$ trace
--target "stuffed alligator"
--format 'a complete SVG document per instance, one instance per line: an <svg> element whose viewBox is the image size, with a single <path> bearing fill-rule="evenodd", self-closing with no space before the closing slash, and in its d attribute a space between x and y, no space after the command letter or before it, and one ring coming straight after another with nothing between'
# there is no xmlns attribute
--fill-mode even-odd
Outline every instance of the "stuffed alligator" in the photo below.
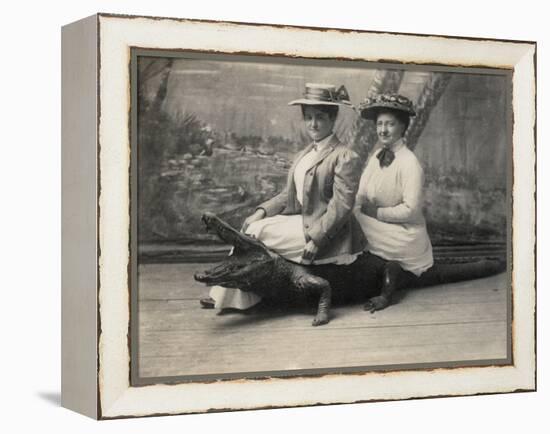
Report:
<svg viewBox="0 0 550 434"><path fill-rule="evenodd" d="M505 271L507 262L499 258L490 258L467 262L445 263L436 263L427 271L420 276L405 281L393 278L392 267L399 267L394 263L390 263L383 267L379 266L380 259L369 253L363 253L351 265L301 265L287 260L269 249L260 241L236 230L212 213L205 213L202 219L208 230L216 233L221 240L234 246L232 254L226 257L222 263L206 271L195 273L195 280L210 285L219 285L230 288L238 288L244 291L252 291L266 299L291 299L297 297L312 296L318 299L317 313L311 325L318 326L328 323L330 307L333 297L344 299L368 298L364 309L372 312L383 309L391 303L392 294L399 289L427 286L481 278Z"/></svg>

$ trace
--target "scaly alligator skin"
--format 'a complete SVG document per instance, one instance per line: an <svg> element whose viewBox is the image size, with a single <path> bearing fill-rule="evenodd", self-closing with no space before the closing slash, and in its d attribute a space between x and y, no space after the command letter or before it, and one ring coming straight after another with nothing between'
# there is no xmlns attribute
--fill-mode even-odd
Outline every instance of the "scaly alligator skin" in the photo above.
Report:
<svg viewBox="0 0 550 434"><path fill-rule="evenodd" d="M225 258L223 262L207 271L195 273L195 279L208 285L219 285L230 288L238 288L244 291L253 291L264 298L279 299L291 299L296 296L314 296L319 298L317 312L312 324L316 326L328 323L331 303L333 297L345 299L368 298L364 309L372 312L382 309L390 304L393 292L398 289L420 287L480 278L503 272L506 268L505 261L498 259L486 259L470 262L436 264L419 277L411 275L404 279L397 263L389 262L381 269L379 265L380 259L368 253L361 254L355 262L349 265L332 265L304 266L287 260L270 250L260 241L236 230L212 213L205 213L202 218L208 230L215 231L222 240L234 246L233 253Z"/></svg>

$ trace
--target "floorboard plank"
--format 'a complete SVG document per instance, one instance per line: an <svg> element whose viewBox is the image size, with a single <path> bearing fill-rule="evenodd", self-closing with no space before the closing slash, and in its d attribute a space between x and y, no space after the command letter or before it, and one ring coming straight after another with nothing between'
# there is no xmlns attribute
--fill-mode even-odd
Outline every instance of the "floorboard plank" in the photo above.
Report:
<svg viewBox="0 0 550 434"><path fill-rule="evenodd" d="M448 362L462 360L475 360L498 359L506 357L506 322L485 322L472 324L445 324L421 326L335 329L307 329L299 331L283 330L259 330L245 333L237 331L214 332L210 331L194 332L149 332L144 334L141 347L141 375L146 376L187 375L198 374L345 367L419 363Z"/></svg>

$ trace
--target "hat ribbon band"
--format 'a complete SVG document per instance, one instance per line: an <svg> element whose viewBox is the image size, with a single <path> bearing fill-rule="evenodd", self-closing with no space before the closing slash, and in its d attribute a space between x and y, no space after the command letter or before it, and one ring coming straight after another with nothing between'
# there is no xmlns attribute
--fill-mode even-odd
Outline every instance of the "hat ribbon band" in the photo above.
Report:
<svg viewBox="0 0 550 434"><path fill-rule="evenodd" d="M349 96L345 87L342 85L339 89L335 91L331 91L324 89L314 89L310 88L306 89L306 93L304 95L305 98L311 100L319 100L327 102L337 102L344 101L349 102Z"/></svg>

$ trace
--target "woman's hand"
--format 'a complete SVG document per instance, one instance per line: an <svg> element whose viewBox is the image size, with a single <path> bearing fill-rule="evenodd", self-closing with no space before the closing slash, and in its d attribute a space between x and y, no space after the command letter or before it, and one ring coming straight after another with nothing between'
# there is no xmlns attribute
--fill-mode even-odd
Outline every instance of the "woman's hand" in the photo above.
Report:
<svg viewBox="0 0 550 434"><path fill-rule="evenodd" d="M366 215L372 218L377 218L377 212L378 208L373 202L366 200L365 201L361 207L361 212Z"/></svg>
<svg viewBox="0 0 550 434"><path fill-rule="evenodd" d="M264 209L260 208L255 211L255 213L245 219L241 229L241 232L245 232L250 225L251 224L256 221L258 221L264 218L266 213Z"/></svg>
<svg viewBox="0 0 550 434"><path fill-rule="evenodd" d="M304 248L303 254L302 257L302 264L308 265L312 264L313 261L318 252L319 248L318 247L313 241L314 240L309 240L311 241L308 241Z"/></svg>

